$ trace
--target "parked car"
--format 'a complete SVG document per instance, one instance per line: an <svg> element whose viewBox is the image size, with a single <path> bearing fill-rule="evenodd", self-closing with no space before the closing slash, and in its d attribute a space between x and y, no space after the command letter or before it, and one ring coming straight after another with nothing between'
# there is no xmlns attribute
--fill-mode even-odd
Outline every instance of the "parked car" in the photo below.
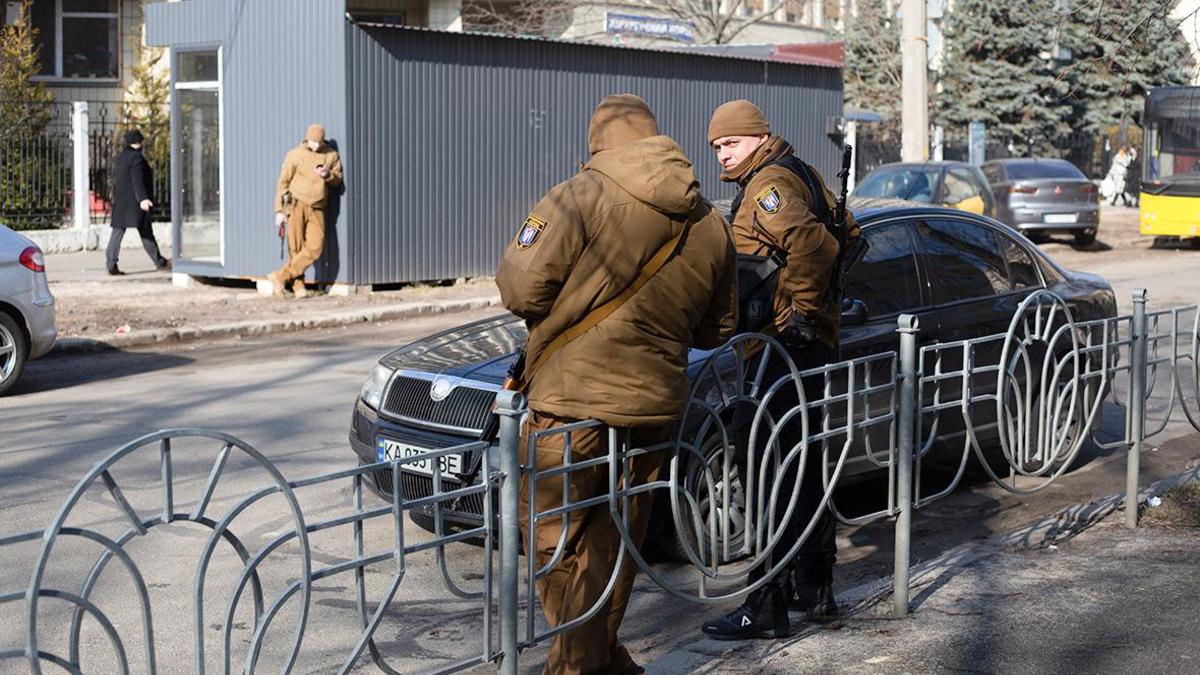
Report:
<svg viewBox="0 0 1200 675"><path fill-rule="evenodd" d="M21 375L28 360L39 357L51 349L56 339L54 300L47 283L42 252L32 241L0 224L0 396L8 393Z"/></svg>
<svg viewBox="0 0 1200 675"><path fill-rule="evenodd" d="M1078 322L1116 315L1115 297L1109 284L1096 275L1065 270L1013 229L992 219L955 210L894 201L852 199L851 206L871 249L847 280L841 335L843 357L848 359L897 350L896 322L900 312L918 315L921 327L920 342L953 341L1004 333L1023 298L1038 289L1048 288L1065 299ZM399 348L383 357L368 378L354 408L349 438L351 447L363 465L489 438L497 423L491 407L516 351L527 337L523 322L511 315L501 315L452 329ZM480 526L483 503L478 495L464 498L444 510L447 532ZM455 455L442 465L445 491L478 479L481 456ZM406 499L432 494L432 465L409 465L399 480ZM879 469L860 448L849 455L841 476L844 484L876 475ZM392 470L375 470L372 485L384 498L391 498ZM690 356L690 376L696 379L711 352L695 350ZM431 512L412 516L421 526L432 527ZM940 431L947 438L953 435L952 422ZM891 374L882 372L875 382L887 381ZM878 367L888 369L888 361L879 359ZM682 548L666 545L668 552Z"/></svg>
<svg viewBox="0 0 1200 675"><path fill-rule="evenodd" d="M982 164L982 171L988 182L997 205L996 218L1015 227L1034 239L1049 234L1072 234L1077 245L1090 245L1095 241L1099 226L1099 205L1100 199L1098 187L1070 162L1058 159L1022 158L993 160Z"/></svg>
<svg viewBox="0 0 1200 675"><path fill-rule="evenodd" d="M968 163L955 161L929 161L921 163L894 163L881 166L859 180L853 192L853 196L863 198L895 199L924 204L934 204L982 215L995 216L995 203L986 179L977 167Z"/></svg>

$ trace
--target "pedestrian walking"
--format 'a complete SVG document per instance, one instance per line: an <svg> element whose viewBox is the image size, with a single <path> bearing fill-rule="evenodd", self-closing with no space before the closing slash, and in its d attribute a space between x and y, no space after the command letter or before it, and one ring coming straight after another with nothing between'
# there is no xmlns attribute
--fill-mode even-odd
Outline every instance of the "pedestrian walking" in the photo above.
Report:
<svg viewBox="0 0 1200 675"><path fill-rule="evenodd" d="M330 191L340 186L344 177L338 153L326 144L325 131L320 124L312 124L308 128L301 144L287 153L280 172L274 203L277 226L286 226L288 259L282 267L268 275L274 296L286 297L285 288L290 284L296 298L307 297L304 276L306 269L319 259L323 249L325 229L325 208Z"/></svg>
<svg viewBox="0 0 1200 675"><path fill-rule="evenodd" d="M728 225L701 195L692 164L673 140L659 133L656 119L643 99L629 94L605 97L596 108L588 129L590 158L576 175L551 189L535 206L504 253L495 277L505 306L529 324L523 380L531 410L523 436L594 418L614 428L632 449L667 441L689 395L686 369L690 347L712 349L726 342L735 331L737 306L735 256ZM556 627L583 615L599 600L614 573L618 575L609 600L592 619L553 638L546 673L642 673L617 636L637 569L628 554L620 571L615 570L621 539L606 504L538 522L535 532L529 532L529 484L524 482L521 500L524 541L539 566L554 565L536 585L549 624ZM582 501L608 492L608 470L605 465L567 473L571 500ZM608 431L592 428L571 436L572 463L607 455ZM654 453L632 457L620 481L628 487L657 479L665 457ZM652 494L631 497L628 515L631 538L639 546L648 528ZM543 471L564 465L564 437L557 435L538 442L535 469ZM565 497L561 479L538 481L532 503L539 513L562 506ZM553 559L564 530L566 518L562 556Z"/></svg>
<svg viewBox="0 0 1200 675"><path fill-rule="evenodd" d="M792 145L774 133L760 109L748 100L734 100L715 109L707 135L723 171L721 179L739 186L730 214L737 253L782 259L774 305L763 326L749 327L778 337L801 370L838 361L840 305L835 282L839 260L839 241L832 231L836 200L815 170L794 155ZM824 493L821 450L809 447L796 509L786 523L787 498L780 498L774 507L775 521L783 530L773 556L750 571L749 582L759 581L780 557L792 549L811 519L817 522L794 561L730 613L703 625L702 632L717 639L734 640L761 637L781 637L790 633L789 608L800 610L811 621L827 620L838 613L832 589L832 574L836 558L835 521L830 509L820 507ZM743 411L734 418L734 449L739 477L760 476L759 467L748 467L748 434L754 416ZM779 432L779 453L782 458L803 441L801 419L795 418ZM776 421L800 404L794 387L783 387L768 409ZM807 401L822 397L822 378L808 378L803 384ZM774 481L786 486L780 495L789 495L798 471L795 463ZM773 359L766 383L791 375L782 359ZM847 250L858 240L858 229L847 215ZM810 411L810 428L819 428L820 411ZM762 459L770 450L763 445L754 455Z"/></svg>
<svg viewBox="0 0 1200 675"><path fill-rule="evenodd" d="M1135 207L1139 206L1141 185L1142 164L1140 155L1135 148L1130 147L1130 162L1127 168L1125 185L1124 198L1126 203Z"/></svg>
<svg viewBox="0 0 1200 675"><path fill-rule="evenodd" d="M1104 197L1109 200L1110 204L1115 206L1118 199L1122 200L1125 206L1130 206L1126 193L1126 184L1129 167L1132 161L1128 146L1122 146L1113 157L1108 173L1102 183L1101 189Z"/></svg>
<svg viewBox="0 0 1200 675"><path fill-rule="evenodd" d="M124 149L116 156L113 165L114 181L110 238L106 250L106 264L108 275L124 275L118 266L121 243L127 228L136 228L145 251L158 270L169 270L172 262L162 256L153 232L150 212L153 207L153 172L143 154L144 136L140 130L134 129L127 132L123 138Z"/></svg>

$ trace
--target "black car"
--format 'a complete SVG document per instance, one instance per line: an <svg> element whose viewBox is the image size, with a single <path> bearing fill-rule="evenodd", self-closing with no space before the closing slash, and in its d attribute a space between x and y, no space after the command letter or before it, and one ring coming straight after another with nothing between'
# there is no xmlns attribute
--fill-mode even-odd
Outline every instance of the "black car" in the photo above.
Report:
<svg viewBox="0 0 1200 675"><path fill-rule="evenodd" d="M1095 241L1099 226L1099 188L1070 162L1061 159L1013 158L985 162L981 168L990 185L997 209L994 217L1015 227L1032 238L1048 234L1071 234L1078 245L1090 245Z"/></svg>
<svg viewBox="0 0 1200 675"><path fill-rule="evenodd" d="M920 343L947 342L1004 333L1022 299L1037 289L1048 288L1067 301L1077 322L1117 315L1115 300L1110 284L1096 275L1064 270L1018 232L993 219L952 209L881 200L852 200L851 207L871 249L847 279L841 335L843 357L848 359L897 350L897 316L904 312L920 317ZM487 438L497 421L491 407L514 355L526 336L524 323L510 314L459 327L407 345L383 357L369 378L356 405L350 435L351 446L363 464ZM415 498L432 494L432 466L410 466L399 481L406 497ZM457 480L477 480L480 455L451 457L441 468L450 479L442 490L455 488ZM477 527L482 520L482 504L476 495L452 506L446 516L449 526ZM842 473L842 482L862 480L880 469L861 452L851 452ZM391 470L377 470L374 485L383 497L391 496ZM711 352L694 350L690 359L693 378ZM432 519L414 514L415 520L428 528Z"/></svg>

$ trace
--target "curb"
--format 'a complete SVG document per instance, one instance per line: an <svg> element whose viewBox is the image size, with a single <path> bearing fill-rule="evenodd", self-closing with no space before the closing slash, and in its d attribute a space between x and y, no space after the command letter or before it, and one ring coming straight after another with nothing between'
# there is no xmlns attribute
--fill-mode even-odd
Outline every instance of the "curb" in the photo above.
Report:
<svg viewBox="0 0 1200 675"><path fill-rule="evenodd" d="M1009 550L1044 548L1075 537L1123 507L1124 492L1062 509L1014 531L996 534L985 540L963 543L931 559L913 564L910 574L910 617L918 612L922 597L938 587L938 579L975 562ZM644 664L649 672L695 672L710 664L718 663L743 650L751 650L759 643L755 641L739 642L723 642L702 637L677 648L654 661ZM892 596L893 577L889 575L853 587L839 590L836 594L843 608L842 617L847 618L877 605ZM1165 477L1139 490L1137 503L1141 505L1149 496L1161 494L1178 485L1200 481L1200 464L1180 473ZM806 637L825 628L821 626L807 626L792 635L748 656L757 662L768 656L795 646Z"/></svg>
<svg viewBox="0 0 1200 675"><path fill-rule="evenodd" d="M157 344L168 344L223 337L244 337L394 320L462 312L500 306L498 294L480 297L440 302L407 302L338 312L317 316L283 318L272 320L235 322L202 327L191 326L157 329L100 339L69 337L60 339L51 350L51 354L91 353L116 349Z"/></svg>
<svg viewBox="0 0 1200 675"><path fill-rule="evenodd" d="M84 228L66 227L58 229L32 230L18 231L18 233L34 242L45 254L60 254L103 249L107 242L111 228L106 224L91 224ZM171 222L157 221L152 224L157 242L161 248L170 249L172 242ZM121 252L142 248L139 237L126 236L122 241Z"/></svg>

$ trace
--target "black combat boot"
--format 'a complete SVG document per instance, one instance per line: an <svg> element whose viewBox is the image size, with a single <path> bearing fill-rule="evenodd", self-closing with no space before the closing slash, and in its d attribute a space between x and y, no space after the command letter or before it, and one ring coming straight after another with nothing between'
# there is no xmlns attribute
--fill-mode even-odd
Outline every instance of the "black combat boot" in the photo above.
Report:
<svg viewBox="0 0 1200 675"><path fill-rule="evenodd" d="M806 622L823 623L836 619L839 613L838 605L833 593L832 582L832 566L814 569L797 566L792 570L792 593L789 599L789 608L804 613Z"/></svg>
<svg viewBox="0 0 1200 675"><path fill-rule="evenodd" d="M728 614L718 619L705 623L702 628L704 634L716 640L743 640L757 638L781 638L790 635L790 628L787 610L787 597L783 589L772 584L751 593L743 604Z"/></svg>

